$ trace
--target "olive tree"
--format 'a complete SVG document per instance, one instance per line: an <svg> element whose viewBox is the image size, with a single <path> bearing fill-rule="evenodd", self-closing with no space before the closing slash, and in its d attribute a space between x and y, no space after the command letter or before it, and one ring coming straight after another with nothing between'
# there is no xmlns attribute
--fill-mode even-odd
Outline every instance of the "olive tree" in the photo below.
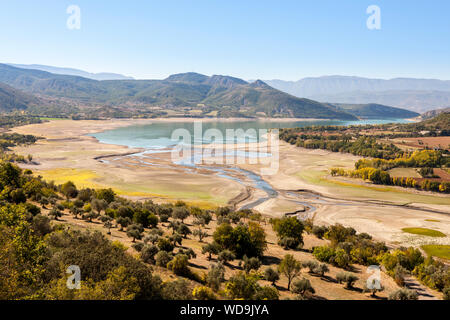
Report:
<svg viewBox="0 0 450 320"><path fill-rule="evenodd" d="M279 273L275 270L269 267L269 268L266 269L264 273L264 279L272 283L273 286L275 286L277 281L278 281L280 277L279 278Z"/></svg>
<svg viewBox="0 0 450 320"><path fill-rule="evenodd" d="M280 263L279 268L279 272L286 276L288 280L288 285L287 289L290 291L291 284L293 279L299 275L301 271L301 263L295 259L292 255L288 254L287 254Z"/></svg>
<svg viewBox="0 0 450 320"><path fill-rule="evenodd" d="M132 224L127 227L127 236L133 239L132 241L133 243L137 240L136 239L140 240L142 237L144 229L141 224Z"/></svg>

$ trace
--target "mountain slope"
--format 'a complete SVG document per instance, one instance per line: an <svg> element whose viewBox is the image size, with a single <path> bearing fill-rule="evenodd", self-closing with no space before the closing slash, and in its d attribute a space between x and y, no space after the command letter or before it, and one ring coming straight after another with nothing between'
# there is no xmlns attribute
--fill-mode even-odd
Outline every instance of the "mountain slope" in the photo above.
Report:
<svg viewBox="0 0 450 320"><path fill-rule="evenodd" d="M315 96L311 99L316 99L320 101L332 101L336 103L352 103L359 104L374 103L393 106L406 109L420 113L439 108L450 106L450 92L442 91L392 91L366 92L359 91L355 92L352 92Z"/></svg>
<svg viewBox="0 0 450 320"><path fill-rule="evenodd" d="M295 118L330 118L346 120L355 120L355 117L344 111L334 109L321 103L312 100L297 98L275 89L261 81L257 81L248 85L237 86L220 93L208 96L203 103L214 106L219 107L227 106L241 109L246 108L250 114L263 113L269 117L281 117L285 116Z"/></svg>
<svg viewBox="0 0 450 320"><path fill-rule="evenodd" d="M33 64L29 65L19 64L7 64L17 68L38 70L47 72L55 74L69 75L82 77L94 80L131 80L134 78L114 73L92 73L77 69L71 68L65 68L43 65Z"/></svg>
<svg viewBox="0 0 450 320"><path fill-rule="evenodd" d="M0 82L0 112L10 112L16 110L24 110L33 105L36 105L40 103L39 99L29 94L27 94Z"/></svg>
<svg viewBox="0 0 450 320"><path fill-rule="evenodd" d="M243 80L231 77L215 75L211 77L194 73L186 73L173 75L164 80L118 80L98 81L76 76L58 75L42 71L22 69L0 64L0 80L16 88L32 93L73 100L78 102L96 104L105 104L123 107L138 106L154 106L179 110L184 107L195 108L202 104L207 111L217 111L220 116L255 116L259 112L261 116L280 117L325 118L348 120L356 120L354 116L346 112L315 101L295 97L275 89L260 80L250 84Z"/></svg>
<svg viewBox="0 0 450 320"><path fill-rule="evenodd" d="M435 91L450 91L450 81L431 79L397 78L387 80L381 79L374 79L358 77L344 76L325 76L314 78L306 78L296 81L268 80L267 83L277 88L287 91L296 95L309 96L324 94L332 94L345 92L364 91L368 92L401 90L424 91L430 90Z"/></svg>
<svg viewBox="0 0 450 320"><path fill-rule="evenodd" d="M419 113L413 112L408 110L377 104L332 104L338 109L354 115L361 118L367 118L378 119L382 118L391 119L398 118L402 119L413 118L419 116Z"/></svg>
<svg viewBox="0 0 450 320"><path fill-rule="evenodd" d="M431 119L438 116L439 114L444 113L450 113L450 107L448 108L438 109L429 111L422 114L420 117L423 120Z"/></svg>

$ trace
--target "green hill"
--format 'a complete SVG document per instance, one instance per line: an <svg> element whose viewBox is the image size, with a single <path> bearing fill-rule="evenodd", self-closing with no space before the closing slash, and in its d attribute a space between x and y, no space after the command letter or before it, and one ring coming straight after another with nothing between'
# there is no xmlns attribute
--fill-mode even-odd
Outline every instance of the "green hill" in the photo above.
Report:
<svg viewBox="0 0 450 320"><path fill-rule="evenodd" d="M424 129L431 130L447 130L448 133L450 129L450 111L448 112L443 112L434 117L430 119L425 120L419 123L419 125L423 126Z"/></svg>
<svg viewBox="0 0 450 320"><path fill-rule="evenodd" d="M261 81L257 81L251 84L236 86L228 90L210 95L202 102L208 105L219 107L226 106L231 109L237 111L250 115L254 115L257 113L263 113L268 117L316 118L330 118L348 120L355 120L355 117L345 112L331 108L321 103L312 100L297 98L273 88Z"/></svg>
<svg viewBox="0 0 450 320"><path fill-rule="evenodd" d="M33 105L37 105L41 102L39 99L29 94L22 92L7 85L0 83L0 112L10 112L16 110L24 110L28 108Z"/></svg>
<svg viewBox="0 0 450 320"><path fill-rule="evenodd" d="M98 81L75 76L59 75L37 70L20 69L8 65L0 64L0 81L18 89L31 93L49 96L55 98L64 98L64 101L71 100L76 104L117 107L128 111L133 107L160 107L166 110L172 109L178 112L185 112L184 108L194 109L201 105L203 115L217 110L218 116L224 117L237 116L252 117L256 116L279 117L324 118L347 120L356 120L356 117L346 112L312 100L298 98L275 89L260 81L249 84L245 81L234 77L215 75L210 77L195 73L186 73L173 75L164 80L116 80Z"/></svg>
<svg viewBox="0 0 450 320"><path fill-rule="evenodd" d="M399 108L393 107L377 104L338 104L334 103L333 106L340 110L350 113L360 118L377 119L383 118L392 119L399 118L403 119L412 118L419 116L419 114L415 112Z"/></svg>

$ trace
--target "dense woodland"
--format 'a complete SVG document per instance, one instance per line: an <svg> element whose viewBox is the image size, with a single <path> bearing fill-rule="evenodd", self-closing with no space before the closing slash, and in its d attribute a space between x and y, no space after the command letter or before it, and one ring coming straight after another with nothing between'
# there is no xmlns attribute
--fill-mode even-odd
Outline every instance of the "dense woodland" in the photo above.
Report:
<svg viewBox="0 0 450 320"><path fill-rule="evenodd" d="M1 114L0 117L0 128L1 128L5 129L24 125L38 123L42 123L42 120L38 117L28 116L16 114L12 113L13 114Z"/></svg>
<svg viewBox="0 0 450 320"><path fill-rule="evenodd" d="M428 177L430 172L432 173L435 167L449 167L449 157L443 157L440 151L423 150L414 152L410 157L398 158L391 160L377 159L364 159L358 160L355 164L355 170L347 170L340 168L331 168L331 176L342 176L361 179L368 180L375 184L391 185L437 192L450 193L450 181L436 181L429 179L425 179L419 182L415 178L407 177L391 177L387 170L399 167L406 167L421 168L420 172L423 176Z"/></svg>
<svg viewBox="0 0 450 320"><path fill-rule="evenodd" d="M433 168L442 168L448 170L450 166L450 157L449 148L430 150L407 150L401 149L392 143L387 143L385 138L416 137L427 137L448 136L450 132L450 113L443 113L435 118L416 123L406 124L392 124L368 126L351 126L347 127L337 126L317 126L301 128L285 129L280 131L280 138L289 143L301 147L312 149L322 149L334 152L342 152L364 157L355 163L355 170L347 170L340 168L333 168L330 173L334 176L343 176L368 180L375 184L392 185L430 191L450 193L450 181L427 179L419 181L409 177L391 177L388 170L395 168L420 168L423 178L440 178L432 174ZM431 171L431 175L425 173Z"/></svg>
<svg viewBox="0 0 450 320"><path fill-rule="evenodd" d="M314 248L312 252L317 261L298 261L289 253L281 260L277 269L261 267L267 245L265 232L261 225L264 218L249 210L235 212L225 207L212 211L189 206L182 202L158 205L151 201L135 202L119 197L110 189L78 189L71 181L59 186L32 175L30 170L23 171L13 164L2 162L0 169L0 299L255 299L280 299L276 283L282 276L288 279L288 289L299 299L314 299L314 289L308 279L301 277L303 271L323 278L329 270L329 264L342 268L336 279L350 290L358 278L354 271L354 264L364 265L381 264L401 287L407 274L414 274L425 284L444 293L444 298L449 299L450 268L439 261L424 257L418 249L402 248L392 251L384 243L374 242L368 234L359 234L353 229L337 225L328 227L316 226L310 221L303 222L294 217L270 220L272 227L278 238L278 244L287 250L302 250L305 231L328 240L330 244ZM189 261L197 253L182 245L187 238L194 237L201 241L207 236L203 230L214 220L218 222L210 242L204 242L202 253L211 264L209 269L201 273L193 271ZM55 224L64 212L70 212L76 219L101 222L106 233L75 230L64 224ZM81 290L68 290L66 268L74 263L83 270ZM109 241L106 235L115 227L132 239L134 255L121 243ZM417 295L413 290L401 289L390 294L390 299L417 299ZM165 268L177 276L177 280L163 281L154 270L154 266ZM232 276L225 277L225 267L233 260L241 261ZM274 285L260 285L261 280L269 281ZM185 222L189 217L195 219L189 226ZM364 289L375 295L380 290Z"/></svg>
<svg viewBox="0 0 450 320"><path fill-rule="evenodd" d="M16 154L11 152L10 148L20 145L25 145L34 144L39 138L32 135L24 135L16 133L0 133L0 160L2 161L23 163L32 162L33 157L30 155L25 156Z"/></svg>

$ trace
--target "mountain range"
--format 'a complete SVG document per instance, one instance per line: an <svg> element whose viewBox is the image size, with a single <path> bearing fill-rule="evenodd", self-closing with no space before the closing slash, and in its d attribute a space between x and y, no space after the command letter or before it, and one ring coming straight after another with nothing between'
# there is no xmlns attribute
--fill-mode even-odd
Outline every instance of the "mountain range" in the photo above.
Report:
<svg viewBox="0 0 450 320"><path fill-rule="evenodd" d="M25 65L27 64L8 64L17 68L39 70L44 71L55 74L69 75L78 76L90 79L102 81L100 80L131 80L134 78L114 73L105 73L107 72L99 73L92 73L77 69L71 68L64 68L45 65L33 64Z"/></svg>
<svg viewBox="0 0 450 320"><path fill-rule="evenodd" d="M436 117L437 116L443 113L450 113L450 107L448 108L438 109L429 111L422 114L421 114L420 118L423 120L431 119Z"/></svg>
<svg viewBox="0 0 450 320"><path fill-rule="evenodd" d="M42 103L38 98L30 94L23 92L5 84L0 83L0 112L10 112L14 110L26 110L28 107L38 105Z"/></svg>
<svg viewBox="0 0 450 320"><path fill-rule="evenodd" d="M163 80L104 80L100 81L78 76L57 74L34 69L17 68L10 65L0 64L0 82L16 90L20 90L26 96L34 96L42 101L52 101L54 106L56 98L64 107L65 112L71 108L66 107L72 105L74 110L87 110L92 113L100 114L92 111L101 108L103 113L109 110L127 115L178 115L232 117L280 117L355 120L359 117L394 117L407 118L417 116L418 114L404 110L378 105L338 105L327 103L322 103L309 99L297 97L276 89L260 80L251 83L234 77L218 75L208 76L196 73L185 73L172 75Z"/></svg>
<svg viewBox="0 0 450 320"><path fill-rule="evenodd" d="M390 80L343 76L326 76L314 78L306 78L296 81L270 80L263 80L268 84L275 88L296 96L308 98L323 102L327 102L353 104L361 104L374 103L398 107L419 112L423 112L439 108L450 107L450 81L430 79L396 78Z"/></svg>

